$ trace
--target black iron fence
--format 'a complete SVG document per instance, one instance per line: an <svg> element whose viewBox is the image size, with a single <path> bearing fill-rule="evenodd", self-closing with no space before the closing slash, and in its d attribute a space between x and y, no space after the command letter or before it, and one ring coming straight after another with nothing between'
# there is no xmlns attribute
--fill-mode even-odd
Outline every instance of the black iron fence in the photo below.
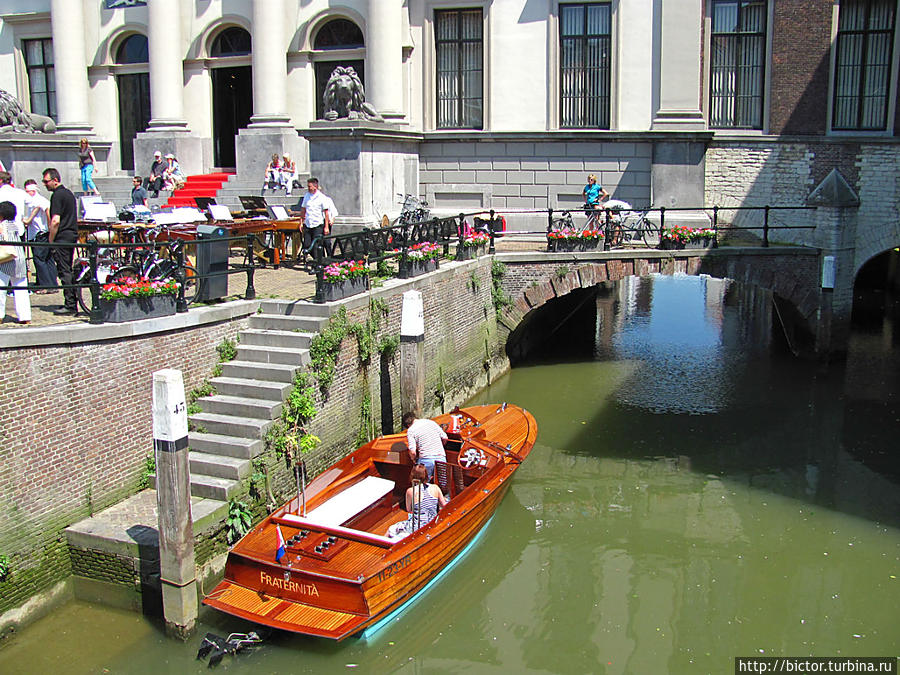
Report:
<svg viewBox="0 0 900 675"><path fill-rule="evenodd" d="M160 280L173 279L179 283L175 305L178 313L187 312L190 299L185 297L185 287L189 281L198 295L202 295L204 285L213 279L236 274L246 274L246 285L243 295L245 299L255 299L254 274L258 267L256 249L265 246L255 233L207 240L199 239L185 241L193 247L201 247L227 243L228 247L240 242L245 251L243 263L232 263L226 258L223 268L216 271L198 270L187 263L184 246L174 245L179 240L102 243L93 238L83 242L66 243L31 241L0 241L0 245L13 246L25 251L28 259L32 258L34 249L45 248L72 251L72 283L37 286L31 283L25 286L5 285L6 292L74 289L79 307L88 314L92 324L103 323L100 307L101 290L104 285L124 279L126 275L117 276L118 272L135 270L140 277L145 272L136 261L135 252L151 250L159 259L170 262Z"/></svg>

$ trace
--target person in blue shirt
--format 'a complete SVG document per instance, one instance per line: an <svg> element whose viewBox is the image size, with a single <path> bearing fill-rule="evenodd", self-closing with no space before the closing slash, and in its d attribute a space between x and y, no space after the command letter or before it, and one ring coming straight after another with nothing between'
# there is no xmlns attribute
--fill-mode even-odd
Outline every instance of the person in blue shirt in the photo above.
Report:
<svg viewBox="0 0 900 675"><path fill-rule="evenodd" d="M583 195L588 206L594 209L598 209L604 201L609 198L609 194L605 191L603 187L597 184L597 176L591 173L588 177L588 182L583 191Z"/></svg>

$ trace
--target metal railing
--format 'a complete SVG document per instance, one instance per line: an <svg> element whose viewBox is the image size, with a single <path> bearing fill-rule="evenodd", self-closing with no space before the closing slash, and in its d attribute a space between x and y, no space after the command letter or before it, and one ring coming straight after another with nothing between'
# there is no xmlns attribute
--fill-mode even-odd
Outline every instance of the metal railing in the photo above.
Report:
<svg viewBox="0 0 900 675"><path fill-rule="evenodd" d="M719 214L723 211L736 211L763 212L763 223L759 226L742 226L728 225L727 230L762 230L762 248L770 245L769 237L771 230L798 230L815 229L816 225L773 225L771 221L771 212L790 211L802 211L815 210L817 206L777 206L767 205L755 207L751 206L725 207L717 205L710 207L633 207L626 212L616 209L602 208L597 211L603 215L606 242L610 240L617 233L635 233L634 229L627 228L626 223L616 220L620 213L641 214L645 216L659 212L659 223L656 234L660 237L666 226L666 213L693 212L703 211L711 215L711 227L719 237ZM585 206L577 208L536 210L532 213L547 213L548 224L547 229L548 234L558 222L558 217L553 214L565 214L571 219L571 213L584 213ZM527 213L530 211L519 211L515 213Z"/></svg>
<svg viewBox="0 0 900 675"><path fill-rule="evenodd" d="M455 240L459 251L463 244L467 230L466 219L480 216L487 212L483 210L467 214L463 213L448 217L437 217L421 222L394 225L382 228L375 228L346 234L325 236L312 241L306 250L313 260L313 269L317 282L317 301L321 296L319 291L322 287L325 268L332 263L354 260L364 260L367 264L396 258L401 263L400 276L404 277L403 263L409 259L409 249L418 244L429 242L441 245L445 256L450 253L450 247ZM485 226L489 237L489 253L495 252L495 211L490 209Z"/></svg>
<svg viewBox="0 0 900 675"><path fill-rule="evenodd" d="M104 266L111 271L126 266L126 251L151 247L156 251L169 247L170 241L152 242L102 243L93 238L86 242L56 243L33 241L0 241L0 245L14 246L25 250L28 260L33 257L32 250L39 248L71 250L73 261L73 283L38 286L29 282L26 286L5 286L7 293L18 291L85 289L90 293L89 322L93 324L103 323L100 307L100 297L102 286L106 284L98 279L98 271ZM198 290L205 280L235 274L246 274L247 280L243 296L247 300L255 299L254 274L259 265L256 261L255 245L265 246L256 233L244 235L207 239L186 240L192 246L203 246L226 242L242 242L245 249L245 262L238 264L228 262L226 270L196 275ZM176 247L174 258L175 270L172 276L178 281L186 278L185 271L186 261L184 247ZM75 265L80 258L86 260L89 270L86 283L75 283L75 275L82 267L76 270ZM183 313L189 311L184 292L184 283L180 283L176 299L176 312Z"/></svg>

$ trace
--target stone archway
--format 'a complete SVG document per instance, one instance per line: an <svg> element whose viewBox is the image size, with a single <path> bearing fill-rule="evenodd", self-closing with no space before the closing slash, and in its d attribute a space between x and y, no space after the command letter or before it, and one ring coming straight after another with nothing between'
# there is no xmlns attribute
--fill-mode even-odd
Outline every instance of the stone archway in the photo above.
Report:
<svg viewBox="0 0 900 675"><path fill-rule="evenodd" d="M819 312L821 291L819 287L819 250L796 247L776 249L743 249L710 251L699 254L688 252L636 251L617 256L612 254L600 260L541 254L530 257L497 255L497 259L507 264L507 272L502 279L502 290L513 302L499 313L498 321L509 337L529 313L550 301L568 294L577 289L589 288L599 283L619 281L629 276L642 276L655 273L668 274L708 275L754 285L770 291L794 309L799 321L811 336L818 335Z"/></svg>

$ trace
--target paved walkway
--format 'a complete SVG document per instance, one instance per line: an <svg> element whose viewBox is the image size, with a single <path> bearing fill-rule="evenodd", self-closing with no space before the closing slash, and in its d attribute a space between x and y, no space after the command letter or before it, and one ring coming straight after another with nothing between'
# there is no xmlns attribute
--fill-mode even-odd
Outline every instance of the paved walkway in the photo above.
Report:
<svg viewBox="0 0 900 675"><path fill-rule="evenodd" d="M315 293L315 276L298 267L258 268L254 274L254 285L257 298L302 299L311 300ZM61 290L48 294L31 294L32 322L29 327L16 323L13 295L8 293L6 304L6 315L0 326L0 330L10 330L66 324L88 323L89 316L80 312L75 316L55 316L52 311L63 307L63 295ZM545 250L546 244L543 238L525 239L520 238L508 239L497 239L496 248L499 252L517 251L534 251ZM246 273L229 275L228 289L231 295L227 299L242 299L246 288ZM232 257L231 263L238 264L243 263L243 256Z"/></svg>

